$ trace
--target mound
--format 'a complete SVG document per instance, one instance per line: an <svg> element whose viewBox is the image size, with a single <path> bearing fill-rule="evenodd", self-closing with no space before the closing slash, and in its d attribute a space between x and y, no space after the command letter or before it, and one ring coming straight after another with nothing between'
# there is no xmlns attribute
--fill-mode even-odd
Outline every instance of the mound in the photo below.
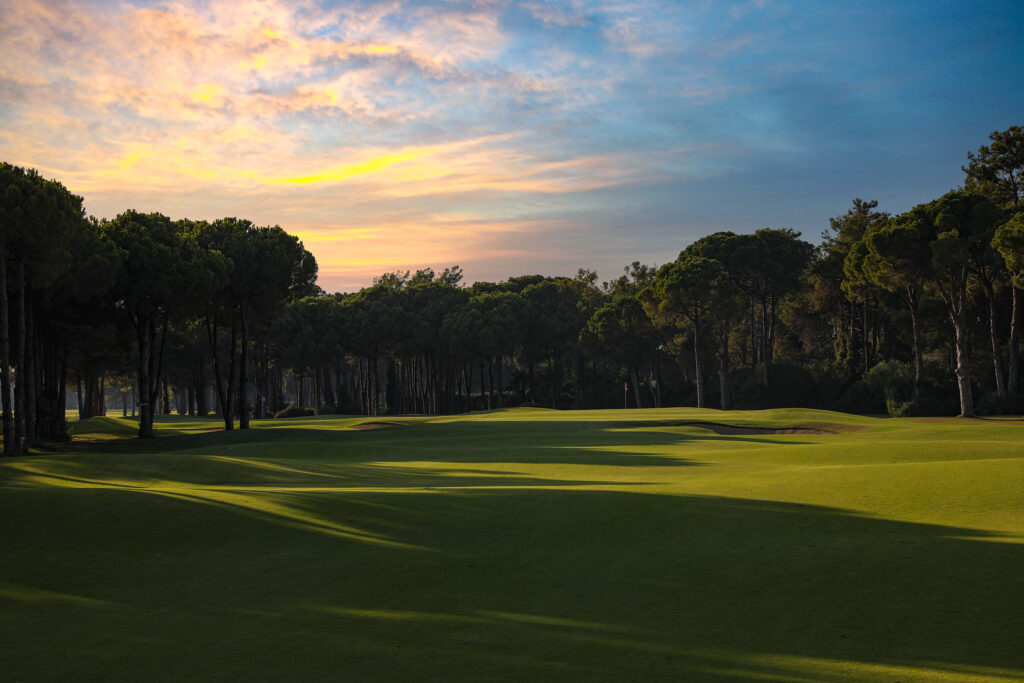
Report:
<svg viewBox="0 0 1024 683"><path fill-rule="evenodd" d="M803 428L770 428L738 426L707 422L685 422L678 425L685 426L696 427L709 430L719 435L757 435L780 434L827 434L828 432L822 430Z"/></svg>
<svg viewBox="0 0 1024 683"><path fill-rule="evenodd" d="M355 425L352 426L352 429L359 430L368 430L388 428L397 426L393 423L373 422L368 422Z"/></svg>

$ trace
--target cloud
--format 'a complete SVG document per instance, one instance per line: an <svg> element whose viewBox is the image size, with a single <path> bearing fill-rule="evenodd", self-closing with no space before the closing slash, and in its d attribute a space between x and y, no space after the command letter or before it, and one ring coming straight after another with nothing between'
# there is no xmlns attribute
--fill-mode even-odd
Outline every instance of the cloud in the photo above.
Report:
<svg viewBox="0 0 1024 683"><path fill-rule="evenodd" d="M506 3L487 0L124 0L0 0L0 158L60 179L100 217L132 207L199 219L238 214L310 235L325 274L412 261L417 249L436 266L451 258L493 274L503 259L525 263L532 246L544 251L543 263L599 261L646 255L694 226L708 228L720 197L744 196L721 210L729 222L789 195L785 178L803 178L814 163L831 168L837 151L854 158L870 157L871 173L903 187L908 166L885 163L886 153L909 138L925 149L940 120L969 121L986 111L984 130L956 148L974 148L1020 106L1020 87L995 83L1020 50L1016 43L988 61L988 45L1007 43L1009 19L999 26L975 20L978 10L921 4L888 12L882 35L876 31L881 3L835 8L813 3L599 0ZM943 73L993 74L984 93ZM970 60L959 59L958 44L974 45ZM839 213L856 190L841 188ZM950 116L950 102L973 104Z"/></svg>
<svg viewBox="0 0 1024 683"><path fill-rule="evenodd" d="M522 8L526 10L536 19L546 24L562 27L575 26L586 26L591 20L579 4L573 3L568 7L560 7L552 4L531 2L521 4Z"/></svg>

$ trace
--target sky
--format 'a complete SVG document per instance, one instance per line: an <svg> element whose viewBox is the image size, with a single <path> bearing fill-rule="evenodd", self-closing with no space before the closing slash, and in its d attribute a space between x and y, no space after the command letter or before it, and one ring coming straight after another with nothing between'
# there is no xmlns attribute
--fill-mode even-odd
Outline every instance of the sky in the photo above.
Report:
<svg viewBox="0 0 1024 683"><path fill-rule="evenodd" d="M74 2L0 0L0 160L37 169L82 196L88 213L102 219L130 209L195 219L237 216L297 233L320 264L320 285L328 291L354 291L384 272L461 265L468 283L525 274L572 275L584 267L612 280L633 260L660 266L701 235L721 230L748 232L764 227L793 228L814 243L854 197L879 200L881 210L899 213L962 184L966 153L986 143L989 133L1024 123L1024 2L738 0L734 2L636 0L381 2L278 1Z"/></svg>

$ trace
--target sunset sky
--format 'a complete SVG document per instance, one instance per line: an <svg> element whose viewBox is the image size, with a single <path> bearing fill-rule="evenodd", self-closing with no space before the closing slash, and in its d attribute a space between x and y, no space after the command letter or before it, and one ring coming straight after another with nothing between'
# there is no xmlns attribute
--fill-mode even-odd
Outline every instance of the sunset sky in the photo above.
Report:
<svg viewBox="0 0 1024 683"><path fill-rule="evenodd" d="M987 142L988 133L1024 123L1024 1L980 2L774 2L386 2L48 2L0 0L0 160L38 169L84 197L89 214L109 218L128 208L198 219L237 215L297 233L320 263L320 285L329 291L355 290L383 272L461 264L469 281L531 273L574 274L579 267L597 269L602 279L615 278L629 261L665 263L696 237L718 230L746 232L765 226L795 228L812 240L857 197L878 199L883 209L898 213L960 184L967 151Z"/></svg>

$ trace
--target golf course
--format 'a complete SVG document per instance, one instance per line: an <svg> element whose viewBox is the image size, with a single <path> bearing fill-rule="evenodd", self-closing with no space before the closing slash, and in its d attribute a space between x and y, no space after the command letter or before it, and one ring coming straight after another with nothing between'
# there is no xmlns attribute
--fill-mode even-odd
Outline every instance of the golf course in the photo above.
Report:
<svg viewBox="0 0 1024 683"><path fill-rule="evenodd" d="M882 419L811 410L722 411L690 409L567 411L520 408L449 417L363 418L318 417L257 421L249 431L219 431L216 419L157 417L155 439L139 441L135 419L103 417L72 423L73 440L0 462L0 677L4 680L415 680L1013 680L1024 675L1024 422L1011 419Z"/></svg>

